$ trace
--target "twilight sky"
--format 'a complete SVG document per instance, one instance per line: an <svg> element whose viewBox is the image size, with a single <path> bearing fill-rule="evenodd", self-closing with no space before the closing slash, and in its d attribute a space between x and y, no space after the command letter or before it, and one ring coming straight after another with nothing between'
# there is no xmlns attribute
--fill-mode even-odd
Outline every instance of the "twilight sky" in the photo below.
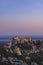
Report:
<svg viewBox="0 0 43 65"><path fill-rule="evenodd" d="M19 34L32 35L43 35L43 0L0 0L0 35L6 35L15 34Z"/></svg>

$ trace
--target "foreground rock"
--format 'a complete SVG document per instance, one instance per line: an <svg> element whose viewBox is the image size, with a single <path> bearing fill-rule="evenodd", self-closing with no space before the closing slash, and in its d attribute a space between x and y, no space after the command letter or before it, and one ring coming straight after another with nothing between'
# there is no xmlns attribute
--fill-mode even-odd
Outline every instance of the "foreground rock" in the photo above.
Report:
<svg viewBox="0 0 43 65"><path fill-rule="evenodd" d="M32 41L30 37L29 39L27 38L23 39L25 38L22 39L18 37L14 37L11 42L10 42L4 46L2 46L4 47L0 46L0 65L32 65L32 64L36 65L34 64L39 65L43 65L43 61L42 63L43 59L43 42L38 40L39 41ZM40 45L40 43L41 43L41 44Z"/></svg>

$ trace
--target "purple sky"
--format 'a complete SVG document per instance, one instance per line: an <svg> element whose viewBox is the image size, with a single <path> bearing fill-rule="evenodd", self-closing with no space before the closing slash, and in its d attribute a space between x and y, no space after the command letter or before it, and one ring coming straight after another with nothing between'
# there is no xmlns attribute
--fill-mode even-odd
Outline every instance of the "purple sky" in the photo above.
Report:
<svg viewBox="0 0 43 65"><path fill-rule="evenodd" d="M23 34L28 35L43 35L43 0L0 0L0 35L9 35L13 34L11 35L16 34L22 34L25 35Z"/></svg>

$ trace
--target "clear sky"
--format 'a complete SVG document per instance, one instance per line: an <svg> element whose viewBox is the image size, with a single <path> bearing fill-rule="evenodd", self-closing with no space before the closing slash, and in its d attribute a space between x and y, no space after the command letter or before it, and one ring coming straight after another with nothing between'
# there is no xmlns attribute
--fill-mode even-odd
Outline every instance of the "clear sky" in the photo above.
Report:
<svg viewBox="0 0 43 65"><path fill-rule="evenodd" d="M0 35L4 35L7 34L5 35L16 34L21 34L34 35L43 35L43 0L0 0Z"/></svg>

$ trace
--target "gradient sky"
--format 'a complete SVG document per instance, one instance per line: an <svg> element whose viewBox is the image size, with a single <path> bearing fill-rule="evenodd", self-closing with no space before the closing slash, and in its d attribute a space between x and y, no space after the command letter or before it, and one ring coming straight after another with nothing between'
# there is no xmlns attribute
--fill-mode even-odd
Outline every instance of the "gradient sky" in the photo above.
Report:
<svg viewBox="0 0 43 65"><path fill-rule="evenodd" d="M43 35L43 0L0 0L0 35L4 35L7 34L5 35L16 34L22 34L25 35L23 34L28 35Z"/></svg>

